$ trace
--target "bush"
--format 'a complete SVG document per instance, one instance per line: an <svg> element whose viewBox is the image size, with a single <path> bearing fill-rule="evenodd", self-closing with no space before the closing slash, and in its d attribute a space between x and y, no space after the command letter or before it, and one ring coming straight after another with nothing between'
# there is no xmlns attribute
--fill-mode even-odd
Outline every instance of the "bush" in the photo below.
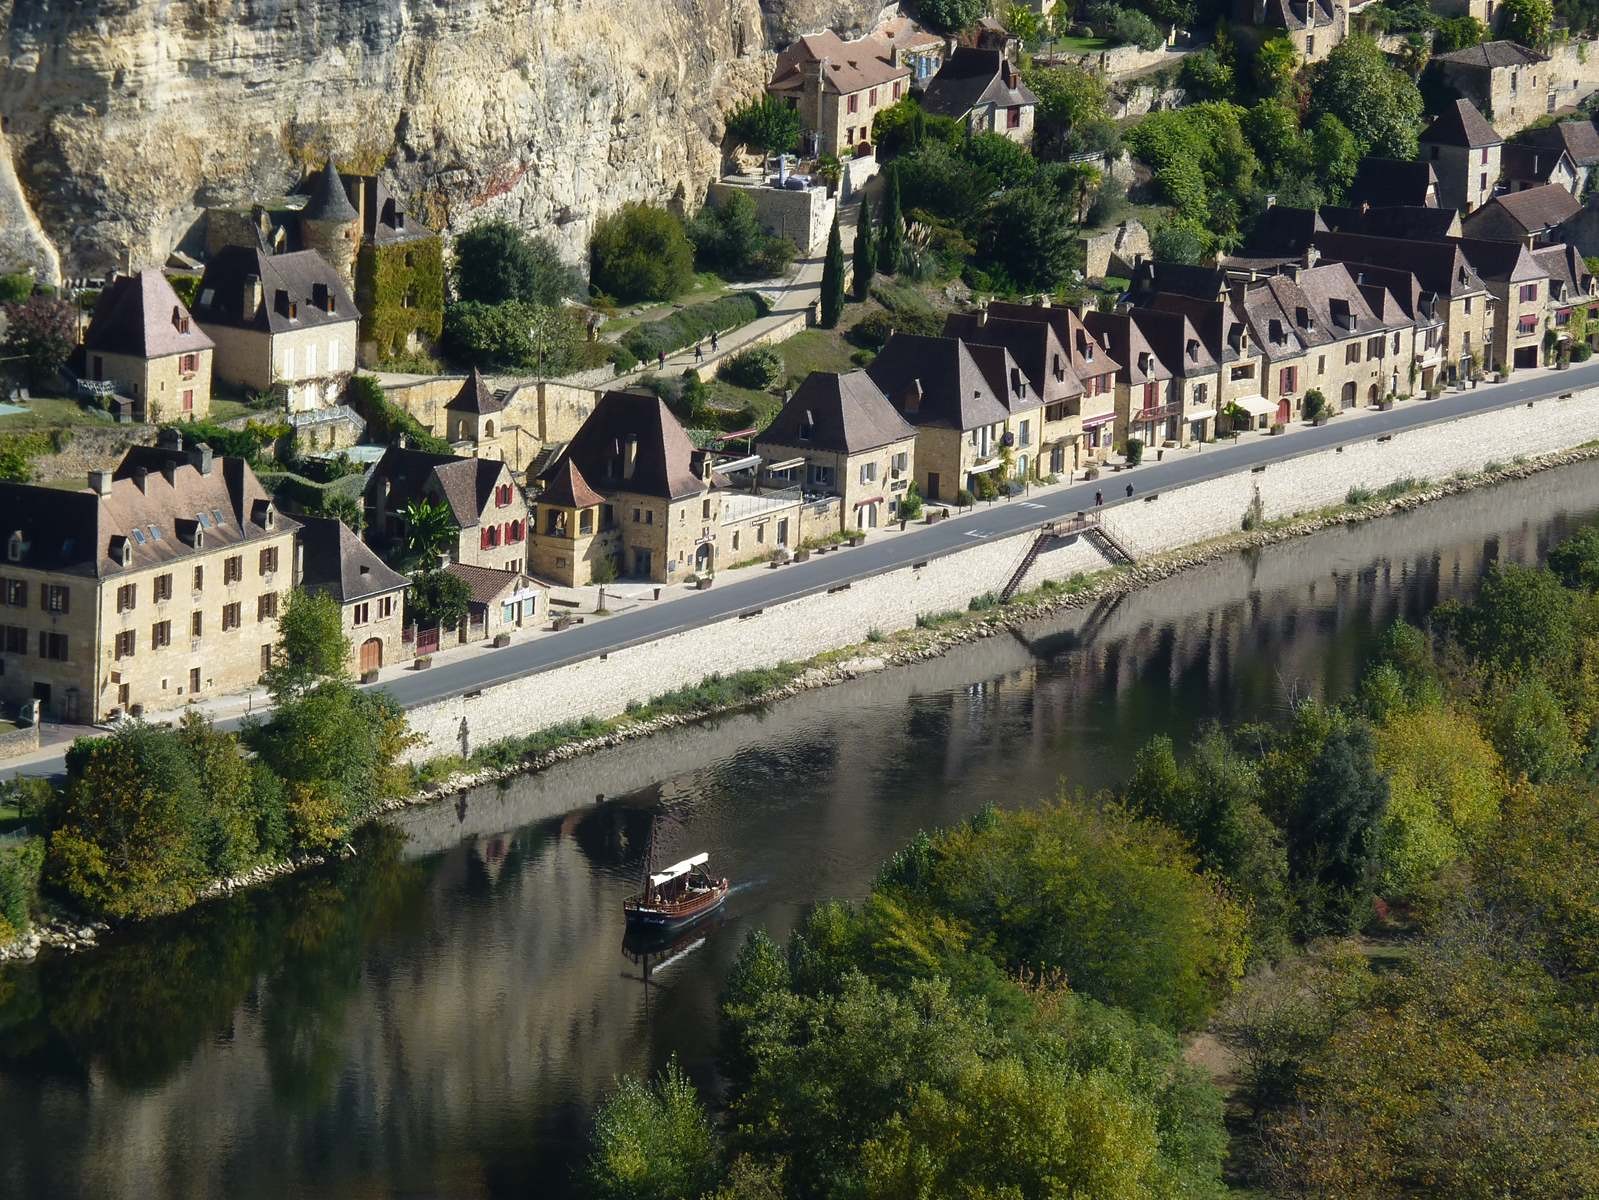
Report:
<svg viewBox="0 0 1599 1200"><path fill-rule="evenodd" d="M546 238L531 236L507 221L482 221L463 232L455 241L452 274L459 299L493 305L514 301L550 306L583 292L582 280L576 270L562 260L554 245Z"/></svg>
<svg viewBox="0 0 1599 1200"><path fill-rule="evenodd" d="M1126 439L1125 452L1128 462L1135 466L1141 463L1145 446L1143 440L1135 437Z"/></svg>
<svg viewBox="0 0 1599 1200"><path fill-rule="evenodd" d="M680 219L665 209L632 202L599 222L591 243L591 279L593 286L623 301L669 300L687 290L692 280L694 252Z"/></svg>
<svg viewBox="0 0 1599 1200"><path fill-rule="evenodd" d="M36 902L44 854L44 839L35 837L0 844L0 946L28 932Z"/></svg>
<svg viewBox="0 0 1599 1200"><path fill-rule="evenodd" d="M757 346L739 352L722 363L718 370L718 377L736 386L760 390L769 390L780 385L785 378L783 360L779 351L769 346Z"/></svg>
<svg viewBox="0 0 1599 1200"><path fill-rule="evenodd" d="M1370 502L1375 494L1371 488L1361 485L1353 485L1346 494L1345 501L1348 505L1361 505Z"/></svg>
<svg viewBox="0 0 1599 1200"><path fill-rule="evenodd" d="M1165 43L1164 35L1148 15L1136 9L1101 3L1092 5L1088 10L1089 22L1105 37L1120 44L1133 44L1144 50L1155 50Z"/></svg>
<svg viewBox="0 0 1599 1200"><path fill-rule="evenodd" d="M1327 405L1325 395L1318 388L1311 388L1305 394L1303 402L1303 410L1305 419L1313 421L1325 412Z"/></svg>
<svg viewBox="0 0 1599 1200"><path fill-rule="evenodd" d="M3 308L7 326L5 348L9 354L23 359L28 376L35 386L46 387L52 384L77 343L77 314L72 304L46 295L41 292L19 302L6 303Z"/></svg>
<svg viewBox="0 0 1599 1200"><path fill-rule="evenodd" d="M732 113L727 120L727 136L732 142L769 155L791 152L797 147L801 132L801 122L797 111L769 93L763 93L759 98L751 100Z"/></svg>
<svg viewBox="0 0 1599 1200"><path fill-rule="evenodd" d="M34 288L34 279L29 271L0 275L0 303L17 303L25 300L32 295Z"/></svg>
<svg viewBox="0 0 1599 1200"><path fill-rule="evenodd" d="M767 307L763 299L754 292L741 292L712 301L683 308L662 319L645 323L628 332L622 340L622 345L640 361L646 362L656 359L660 353L671 353L715 333L724 333L765 315Z"/></svg>
<svg viewBox="0 0 1599 1200"><path fill-rule="evenodd" d="M351 379L349 397L352 408L367 422L367 435L377 442L396 444L401 435L406 436L410 447L436 454L449 454L453 451L447 441L432 434L413 417L387 399L375 376L358 374Z"/></svg>
<svg viewBox="0 0 1599 1200"><path fill-rule="evenodd" d="M449 352L457 359L477 366L530 369L546 376L558 376L579 367L586 335L580 318L574 310L513 300L491 305L469 300L449 305L445 313L444 340Z"/></svg>
<svg viewBox="0 0 1599 1200"><path fill-rule="evenodd" d="M880 350L897 327L894 315L880 308L869 313L858 321L849 332L849 338L858 345L873 351Z"/></svg>
<svg viewBox="0 0 1599 1200"><path fill-rule="evenodd" d="M726 196L719 205L703 207L688 228L689 238L694 244L699 265L728 277L768 277L786 270L798 249L790 239L768 235L759 223L754 201L747 194L735 191Z"/></svg>
<svg viewBox="0 0 1599 1200"><path fill-rule="evenodd" d="M955 502L958 507L971 507L975 502L972 492L965 488L962 488L957 491Z"/></svg>

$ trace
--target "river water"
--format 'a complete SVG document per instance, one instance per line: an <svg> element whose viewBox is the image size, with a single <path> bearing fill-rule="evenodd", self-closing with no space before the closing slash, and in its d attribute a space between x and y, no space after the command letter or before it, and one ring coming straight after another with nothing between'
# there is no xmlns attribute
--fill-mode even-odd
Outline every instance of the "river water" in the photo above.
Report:
<svg viewBox="0 0 1599 1200"><path fill-rule="evenodd" d="M879 863L921 828L956 821L988 801L1023 806L1066 786L1094 789L1121 779L1133 750L1156 732L1184 739L1205 723L1276 718L1297 697L1343 695L1356 681L1379 629L1399 615L1419 620L1441 599L1469 593L1487 562L1534 559L1577 521L1599 517L1599 465L1582 465L1444 501L1416 512L1220 561L1136 594L959 649L942 658L637 743L400 816L391 830L364 838L358 858L126 933L95 952L0 972L0 1197L509 1197L569 1195L592 1107L618 1073L651 1071L675 1054L700 1081L712 1085L717 984L747 929L763 926L780 937L813 898L862 895ZM657 813L660 858L705 849L738 884L722 918L651 960L624 953L620 901L636 884L647 833Z"/></svg>

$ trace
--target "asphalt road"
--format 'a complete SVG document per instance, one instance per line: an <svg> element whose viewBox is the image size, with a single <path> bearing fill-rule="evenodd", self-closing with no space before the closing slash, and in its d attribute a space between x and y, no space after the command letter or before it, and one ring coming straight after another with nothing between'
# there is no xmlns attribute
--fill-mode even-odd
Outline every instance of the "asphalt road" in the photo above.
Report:
<svg viewBox="0 0 1599 1200"><path fill-rule="evenodd" d="M1404 401L1390 411L1333 421L1322 427L1299 427L1285 437L1248 436L1240 441L1176 455L1170 462L1150 462L1129 472L1106 475L1101 480L980 507L969 513L856 548L827 554L653 606L648 602L631 610L548 637L482 652L377 684L407 708L490 687L503 682L649 641L682 629L701 625L955 551L975 542L1012 534L1091 507L1096 489L1105 491L1107 509L1162 491L1266 463L1471 414L1498 409L1599 384L1599 361L1590 364L1459 393L1449 392L1436 401ZM60 757L28 764L28 774L60 772ZM1128 481L1137 489L1131 501L1123 494ZM223 729L238 725L237 720L218 722ZM1417 474L1425 474L1427 463L1416 463Z"/></svg>

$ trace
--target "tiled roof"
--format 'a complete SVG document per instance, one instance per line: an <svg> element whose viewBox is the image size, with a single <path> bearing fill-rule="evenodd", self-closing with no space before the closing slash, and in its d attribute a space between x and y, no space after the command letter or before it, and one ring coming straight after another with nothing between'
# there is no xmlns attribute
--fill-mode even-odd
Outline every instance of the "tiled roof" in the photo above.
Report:
<svg viewBox="0 0 1599 1200"><path fill-rule="evenodd" d="M1007 350L1026 375L1034 393L1046 404L1082 395L1086 389L1071 365L1070 356L1053 326L1045 322L1018 320L995 316L989 311L982 313L952 313L946 319L943 336L960 338L970 345L1000 346Z"/></svg>
<svg viewBox="0 0 1599 1200"><path fill-rule="evenodd" d="M1247 256L1278 255L1295 256L1301 254L1312 242L1316 233L1325 231L1327 227L1316 209L1282 205L1274 205L1262 212L1241 252Z"/></svg>
<svg viewBox="0 0 1599 1200"><path fill-rule="evenodd" d="M194 318L205 324L279 333L356 321L360 315L337 271L314 250L272 255L253 248L227 247L211 258L202 277ZM247 282L252 276L260 280L261 300L257 304L247 294Z"/></svg>
<svg viewBox="0 0 1599 1200"><path fill-rule="evenodd" d="M1509 40L1496 40L1459 50L1433 56L1433 62L1490 69L1531 65L1548 61L1545 56Z"/></svg>
<svg viewBox="0 0 1599 1200"><path fill-rule="evenodd" d="M1590 120L1565 121L1530 132L1525 137L1534 144L1565 149L1578 166L1589 166L1599 163L1599 132Z"/></svg>
<svg viewBox="0 0 1599 1200"><path fill-rule="evenodd" d="M1446 104L1442 112L1420 135L1419 141L1424 144L1436 144L1467 148L1478 148L1502 144L1504 140L1469 99L1458 98Z"/></svg>
<svg viewBox="0 0 1599 1200"><path fill-rule="evenodd" d="M302 550L302 585L307 591L328 593L342 605L409 586L410 578L391 569L349 529L339 519L307 516L300 518L300 543Z"/></svg>
<svg viewBox="0 0 1599 1200"><path fill-rule="evenodd" d="M770 89L778 91L802 88L807 67L825 59L824 90L847 94L909 78L910 68L890 62L891 48L887 42L870 37L847 42L831 31L799 37L779 54Z"/></svg>
<svg viewBox="0 0 1599 1200"><path fill-rule="evenodd" d="M443 568L445 572L463 580L469 586L471 604L486 605L493 604L507 592L518 588L526 578L522 573L459 563L450 563Z"/></svg>
<svg viewBox="0 0 1599 1200"><path fill-rule="evenodd" d="M1482 280L1501 283L1520 283L1548 277L1548 272L1520 242L1477 239L1468 237L1450 239Z"/></svg>
<svg viewBox="0 0 1599 1200"><path fill-rule="evenodd" d="M1263 19L1259 23L1264 26L1295 30L1332 26L1335 18L1332 4L1325 0L1310 0L1304 6L1306 11L1303 17L1298 10L1300 5L1291 0L1266 0Z"/></svg>
<svg viewBox="0 0 1599 1200"><path fill-rule="evenodd" d="M866 370L872 380L912 425L944 427L963 431L1005 421L1010 413L965 343L955 338L932 337L895 333Z"/></svg>
<svg viewBox="0 0 1599 1200"><path fill-rule="evenodd" d="M1200 338L1210 356L1220 363L1234 362L1240 358L1244 340L1245 322L1231 295L1223 299L1207 298L1168 292L1154 292L1143 298L1144 306L1155 311L1174 313L1184 316Z"/></svg>
<svg viewBox="0 0 1599 1200"><path fill-rule="evenodd" d="M1091 311L1084 315L1084 322L1123 364L1117 375L1118 382L1139 387L1148 382L1170 379L1173 375L1171 367L1160 359L1129 312L1106 313Z"/></svg>
<svg viewBox="0 0 1599 1200"><path fill-rule="evenodd" d="M914 437L915 432L864 370L845 373L813 372L806 378L767 429L758 437L758 443L811 447L847 455L875 449Z"/></svg>
<svg viewBox="0 0 1599 1200"><path fill-rule="evenodd" d="M1496 208L1507 216L1517 226L1528 233L1538 233L1555 227L1570 219L1581 211L1582 206L1570 192L1558 184L1545 184L1517 192L1498 196L1467 217L1464 223L1465 231L1469 236L1474 224L1480 224L1482 218Z"/></svg>
<svg viewBox="0 0 1599 1200"><path fill-rule="evenodd" d="M539 502L569 508L586 508L604 504L604 499L589 484L575 464L569 459L563 459L549 478L544 489L538 496Z"/></svg>
<svg viewBox="0 0 1599 1200"><path fill-rule="evenodd" d="M155 358L212 348L213 342L193 319L161 271L146 268L135 275L117 278L102 290L83 342L90 351L146 358Z"/></svg>
<svg viewBox="0 0 1599 1200"><path fill-rule="evenodd" d="M1216 356L1185 313L1145 308L1134 308L1128 314L1157 358L1179 377L1214 375L1218 363Z"/></svg>
<svg viewBox="0 0 1599 1200"><path fill-rule="evenodd" d="M310 199L301 211L301 218L330 222L352 222L358 219L359 213L351 202L341 177L330 158L318 173L309 190Z"/></svg>
<svg viewBox="0 0 1599 1200"><path fill-rule="evenodd" d="M486 415L501 411L505 406L489 386L479 370L474 366L455 396L447 406L447 411L467 412L479 415Z"/></svg>
<svg viewBox="0 0 1599 1200"><path fill-rule="evenodd" d="M1549 183L1562 162L1575 174L1575 165L1563 147L1522 144L1508 144L1503 147L1501 155L1501 175L1503 179L1515 182Z"/></svg>
<svg viewBox="0 0 1599 1200"><path fill-rule="evenodd" d="M1407 205L1359 208L1324 205L1318 212L1327 231L1370 235L1387 238L1436 241L1457 231L1459 212L1453 208Z"/></svg>
<svg viewBox="0 0 1599 1200"><path fill-rule="evenodd" d="M1325 260L1398 268L1412 272L1424 288L1442 295L1460 296L1485 290L1483 280L1460 249L1457 238L1424 241L1331 232L1317 237L1316 245Z"/></svg>
<svg viewBox="0 0 1599 1200"><path fill-rule="evenodd" d="M922 96L922 106L927 112L959 119L979 105L990 104L1002 108L1038 104L1037 98L1015 72L1000 50L960 46L944 61L939 70L927 84Z"/></svg>
<svg viewBox="0 0 1599 1200"><path fill-rule="evenodd" d="M1354 206L1368 204L1374 207L1397 205L1436 206L1436 173L1430 163L1366 157L1358 164L1356 177L1349 190L1349 203Z"/></svg>
<svg viewBox="0 0 1599 1200"><path fill-rule="evenodd" d="M435 481L459 528L470 528L478 525L480 516L492 499L494 488L507 468L497 460L436 454L390 445L375 465L366 485L368 494L374 494L386 484L388 488L388 506L397 509L426 496L428 482Z"/></svg>
<svg viewBox="0 0 1599 1200"><path fill-rule="evenodd" d="M1052 327L1060 343L1067 350L1071 367L1081 379L1086 380L1114 372L1121 365L1086 327L1081 317L1069 307L1056 305L1024 304L996 300L987 305L990 319L999 318L1047 324Z"/></svg>
<svg viewBox="0 0 1599 1200"><path fill-rule="evenodd" d="M674 500L704 492L708 486L695 468L695 450L685 430L659 397L642 391L612 390L603 395L553 466L571 460L590 484L603 492L619 491ZM545 477L553 478L553 469Z"/></svg>
<svg viewBox="0 0 1599 1200"><path fill-rule="evenodd" d="M35 485L0 483L0 541L20 533L23 549L19 564L36 569L99 578L148 569L298 528L298 523L275 512L271 498L242 458L213 459L204 473L196 463L171 461L170 468L116 473L105 497L89 490L70 492ZM273 514L273 529L264 526L268 511ZM198 549L193 545L197 528L203 545ZM120 556L125 548L130 558L126 566Z"/></svg>

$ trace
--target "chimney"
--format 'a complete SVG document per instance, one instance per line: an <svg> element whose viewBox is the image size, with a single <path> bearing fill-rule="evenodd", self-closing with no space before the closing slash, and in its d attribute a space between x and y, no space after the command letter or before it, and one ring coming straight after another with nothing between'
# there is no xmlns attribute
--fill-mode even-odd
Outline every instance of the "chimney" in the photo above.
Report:
<svg viewBox="0 0 1599 1200"><path fill-rule="evenodd" d="M1307 269L1315 267L1319 261L1320 257L1320 251L1313 245L1308 245L1304 252L1303 259L1304 265Z"/></svg>
<svg viewBox="0 0 1599 1200"><path fill-rule="evenodd" d="M176 475L176 464L173 460L169 459L162 464L162 473L166 481L170 485L175 485Z"/></svg>
<svg viewBox="0 0 1599 1200"><path fill-rule="evenodd" d="M148 494L148 478L149 472L147 468L141 466L136 469L134 475L135 482L141 493Z"/></svg>
<svg viewBox="0 0 1599 1200"><path fill-rule="evenodd" d="M634 473L638 456L638 440L636 436L629 436L624 443L623 452L623 480L631 479Z"/></svg>
<svg viewBox="0 0 1599 1200"><path fill-rule="evenodd" d="M252 315L261 307L263 300L263 290L261 278L257 275L251 274L244 277L242 298L243 314L247 318Z"/></svg>
<svg viewBox="0 0 1599 1200"><path fill-rule="evenodd" d="M107 497L111 494L113 477L112 471L103 469L96 469L88 471L88 486L99 497Z"/></svg>
<svg viewBox="0 0 1599 1200"><path fill-rule="evenodd" d="M408 448L409 439L407 434L401 433L398 438L397 445L401 450Z"/></svg>
<svg viewBox="0 0 1599 1200"><path fill-rule="evenodd" d="M158 434L158 444L162 449L181 450L183 446L183 437L180 430L170 427L163 427Z"/></svg>
<svg viewBox="0 0 1599 1200"><path fill-rule="evenodd" d="M212 468L213 454L211 447L205 443L200 443L189 450L189 463L202 475L209 475Z"/></svg>

